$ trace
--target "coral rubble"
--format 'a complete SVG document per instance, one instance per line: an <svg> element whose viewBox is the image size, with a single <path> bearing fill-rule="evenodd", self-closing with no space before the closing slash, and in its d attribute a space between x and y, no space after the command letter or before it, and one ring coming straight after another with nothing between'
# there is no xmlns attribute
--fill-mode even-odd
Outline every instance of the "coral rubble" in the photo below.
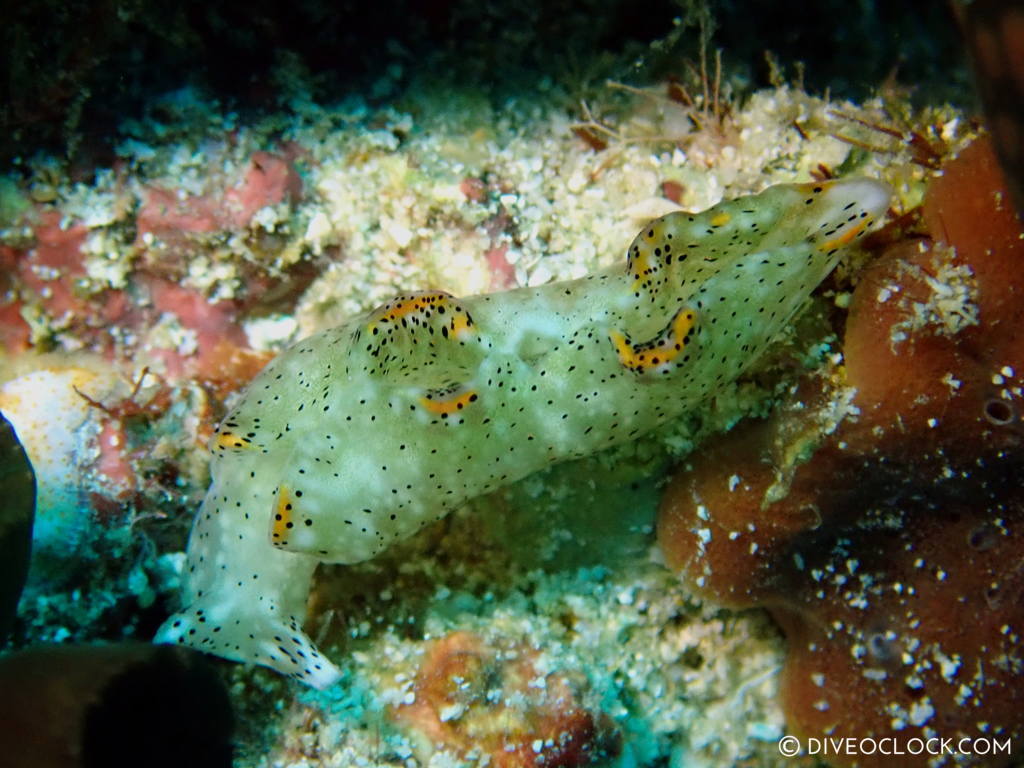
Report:
<svg viewBox="0 0 1024 768"><path fill-rule="evenodd" d="M527 647L492 648L471 633L457 632L441 638L428 647L410 695L397 707L396 718L411 729L422 746L418 751L425 763L437 748L503 768L521 768L547 766L566 768L596 764L613 759L619 751L614 723L603 713L589 711L581 702L572 681L563 674L550 674L538 668L538 652Z"/></svg>

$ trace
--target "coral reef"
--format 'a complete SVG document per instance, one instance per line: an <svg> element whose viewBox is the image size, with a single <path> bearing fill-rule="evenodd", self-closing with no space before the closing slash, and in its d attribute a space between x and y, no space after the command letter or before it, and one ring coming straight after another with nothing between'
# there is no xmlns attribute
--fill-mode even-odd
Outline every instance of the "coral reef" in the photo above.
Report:
<svg viewBox="0 0 1024 768"><path fill-rule="evenodd" d="M41 147L66 152L80 168L96 158L109 159L111 150L108 135L126 115L152 108L151 96L190 83L231 102L232 108L271 110L300 101L280 70L301 70L309 87L328 100L348 91L362 89L380 99L429 68L448 75L458 72L462 82L489 82L515 91L532 87L533 75L564 75L582 57L628 58L670 28L676 5L660 2L539 2L482 5L466 0L429 4L406 0L367 4L358 2L289 4L266 0L255 3L223 2L215 9L195 0L184 2L170 15L162 6L142 1L123 6L76 1L64 3L46 1L12 8L0 35L0 157L5 161Z"/></svg>
<svg viewBox="0 0 1024 768"><path fill-rule="evenodd" d="M1024 309L1018 266L1024 255L1024 233L1006 195L990 144L981 138L948 162L929 185L922 211L928 237L897 238L860 276L850 304L843 348L844 365L804 378L769 420L745 424L701 451L667 489L659 516L659 540L668 562L697 593L735 607L766 606L785 631L789 648L780 691L790 730L802 736L891 737L904 746L911 737L999 737L1018 740L1024 732L1020 681L1024 668L1019 636L1024 618L1024 501L1020 489L1024 471L1021 419L1024 340L1018 332ZM878 754L833 756L836 765L883 766L891 758ZM932 756L906 754L901 765L928 765ZM1006 754L974 758L987 765L1003 765L1011 758Z"/></svg>
<svg viewBox="0 0 1024 768"><path fill-rule="evenodd" d="M812 95L772 74L771 89L753 90L729 50L722 53L721 79L674 57L698 41L689 3L660 5L678 27L629 5L629 26L642 41L668 34L653 47L622 41L623 23L608 23L614 4L601 3L601 24L590 23L591 6L556 3L505 18L490 5L446 6L457 26L482 30L471 44L441 51L442 70L402 43L401 24L421 22L411 14L371 29L352 27L360 46L330 45L330 57L371 54L374 72L363 90L324 78L303 51L272 50L276 41L303 38L305 5L284 28L271 24L233 45L189 43L210 9L167 21L165 39L226 85L244 83L222 102L212 99L202 76L179 80L175 60L160 72L160 45L122 67L147 44L143 7L125 8L98 37L73 3L38 41L81 27L91 59L69 61L61 44L47 47L64 85L54 88L49 66L36 79L48 114L20 113L0 151L20 154L0 182L0 398L38 471L41 498L32 567L11 636L11 647L148 638L178 604L189 523L209 483L205 444L259 367L297 339L346 322L400 292L445 291L456 296L570 280L613 266L643 223L671 211L696 211L779 184L855 176L882 178L912 202L925 176L907 146L873 156L865 123L885 121L895 103L903 130L955 145L967 122L955 108L933 105L910 115L895 89L861 105ZM750 413L764 414L785 382L832 359L829 317L839 313L820 297L760 362L704 406L634 443L540 473L477 500L368 563L318 569L308 608L311 638L334 651L343 680L328 692L305 691L257 668L214 663L240 713L239 764L297 768L473 764L463 724L497 739L506 718L534 721L545 741L561 728L582 748L563 759L619 765L776 765L783 722L777 699L782 637L762 611L734 612L694 601L649 549L662 468ZM443 720L444 675L428 680L458 644L464 640L502 684L507 701L471 700L464 721ZM558 696L526 686L508 652L521 653ZM155 96L131 76L140 66L175 90ZM544 73L509 76L505 64L525 59L545 65ZM856 257L826 284L826 296L861 266ZM26 5L0 35L34 27ZM55 155L38 150L60 133L71 141ZM146 105L139 115L123 108L137 88ZM668 81L645 78L643 66L661 63ZM458 80L466 70L493 84L479 89ZM106 66L126 79L107 89ZM554 45L523 45L537 32ZM24 92L1 108L24 109ZM409 695L424 705L410 721ZM265 6L242 9L261 20Z"/></svg>
<svg viewBox="0 0 1024 768"><path fill-rule="evenodd" d="M831 87L843 97L861 97L899 61L904 75L946 95L963 83L955 36L944 5L920 1L889 6L869 4L853 15L840 0L819 3L813 8L755 0L604 2L597 0L533 0L511 4L451 0L441 3L392 0L377 3L308 1L297 6L272 0L218 3L216 9L196 0L181 3L171 15L159 4L139 0L128 5L41 1L12 7L0 36L0 158L6 160L44 148L66 152L80 174L94 158L111 158L110 135L123 117L152 107L151 95L190 84L207 90L239 111L289 109L303 100L280 70L301 70L315 95L329 101L350 90L361 90L379 99L417 82L425 70L457 84L486 84L502 98L527 96L544 77L572 88L598 83L623 61L660 75L697 35L679 34L695 16L711 24L720 15L719 42L747 62L746 80L762 86L770 83L762 52L772 49L786 62L815 60L806 75L814 91ZM841 35L821 33L842 18Z"/></svg>

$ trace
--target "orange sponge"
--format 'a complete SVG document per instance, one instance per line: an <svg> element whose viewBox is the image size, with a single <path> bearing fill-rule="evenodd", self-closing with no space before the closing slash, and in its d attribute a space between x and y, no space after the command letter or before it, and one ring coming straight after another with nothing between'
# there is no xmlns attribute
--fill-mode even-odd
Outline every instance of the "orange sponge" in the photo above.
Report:
<svg viewBox="0 0 1024 768"><path fill-rule="evenodd" d="M791 732L804 736L889 738L905 749L910 739L980 737L1019 740L1024 733L1024 658L1019 641L1024 618L1024 442L1020 413L1024 397L1024 295L1024 233L1007 200L991 148L981 139L948 164L929 187L922 214L932 236L897 242L866 269L853 295L844 342L845 367L807 378L769 420L742 425L702 452L668 487L660 511L659 540L669 563L695 591L731 606L766 606L786 633L789 647L781 693ZM877 766L893 764L891 755L831 755L835 765ZM926 753L899 756L899 765L925 766L933 756ZM1006 765L1009 754L985 756L984 765Z"/></svg>

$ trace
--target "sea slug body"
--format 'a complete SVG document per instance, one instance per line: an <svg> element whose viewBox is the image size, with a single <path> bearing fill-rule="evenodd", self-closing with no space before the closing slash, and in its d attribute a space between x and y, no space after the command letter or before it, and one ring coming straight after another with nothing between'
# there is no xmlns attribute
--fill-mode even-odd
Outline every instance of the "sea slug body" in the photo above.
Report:
<svg viewBox="0 0 1024 768"><path fill-rule="evenodd" d="M406 294L365 315L301 341L274 360L255 379L212 438L212 483L196 518L189 543L183 608L160 628L156 641L181 643L231 659L262 664L322 689L338 680L339 671L301 630L310 583L318 562L354 563L366 560L475 497L555 463L633 439L688 410L740 375L763 351L835 265L841 251L886 211L891 193L886 185L865 178L774 187L758 195L723 203L701 214L672 213L649 224L634 238L625 264L573 281L461 299L439 291Z"/></svg>

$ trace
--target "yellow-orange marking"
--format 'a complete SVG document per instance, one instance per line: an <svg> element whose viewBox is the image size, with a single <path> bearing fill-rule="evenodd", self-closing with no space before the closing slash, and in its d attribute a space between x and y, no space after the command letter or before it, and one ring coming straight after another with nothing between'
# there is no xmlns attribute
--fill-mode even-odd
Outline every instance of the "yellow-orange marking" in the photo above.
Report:
<svg viewBox="0 0 1024 768"><path fill-rule="evenodd" d="M467 313L463 312L457 312L453 318L450 325L451 333L456 339L472 333L472 323Z"/></svg>
<svg viewBox="0 0 1024 768"><path fill-rule="evenodd" d="M647 249L640 251L635 257L631 257L628 262L628 267L635 278L631 289L635 292L639 289L647 278L648 274L651 270Z"/></svg>
<svg viewBox="0 0 1024 768"><path fill-rule="evenodd" d="M635 256L631 255L629 259L629 267L631 272L635 275L641 275L649 269L648 253L646 249L644 250L640 250Z"/></svg>
<svg viewBox="0 0 1024 768"><path fill-rule="evenodd" d="M451 312L452 318L447 325L449 334L459 339L472 331L473 324L469 314L454 306L455 300L449 293L437 291L396 298L384 305L373 314L367 326L367 332L374 333L380 323L394 322L412 314L425 313L432 309Z"/></svg>
<svg viewBox="0 0 1024 768"><path fill-rule="evenodd" d="M838 248L847 244L868 226L871 221L871 218L865 218L852 227L841 235L819 246L819 251L829 251Z"/></svg>
<svg viewBox="0 0 1024 768"><path fill-rule="evenodd" d="M660 341L637 345L632 345L624 334L616 330L610 331L609 336L616 349L621 364L631 370L641 370L659 366L673 361L685 348L685 340L695 323L695 313L690 310L678 312L671 323L670 332Z"/></svg>
<svg viewBox="0 0 1024 768"><path fill-rule="evenodd" d="M384 320L391 321L398 320L410 314L423 311L440 303L445 303L450 296L446 293L441 291L420 294L408 297L394 299L383 306L374 314L378 315L368 324L368 329L372 331L377 322Z"/></svg>
<svg viewBox="0 0 1024 768"><path fill-rule="evenodd" d="M711 226L718 227L725 225L732 219L731 214L725 212L721 212L710 219Z"/></svg>
<svg viewBox="0 0 1024 768"><path fill-rule="evenodd" d="M282 485L278 489L277 499L272 529L272 543L276 546L281 546L287 542L287 533L293 526L293 504L291 495L286 486Z"/></svg>
<svg viewBox="0 0 1024 768"><path fill-rule="evenodd" d="M465 408L470 404L478 399L478 393L474 390L466 390L443 399L429 396L422 397L418 400L422 406L432 413L440 415L449 415L457 412Z"/></svg>
<svg viewBox="0 0 1024 768"><path fill-rule="evenodd" d="M255 447L251 441L247 439L230 432L220 432L215 437L215 444L217 448L226 449L251 449Z"/></svg>

